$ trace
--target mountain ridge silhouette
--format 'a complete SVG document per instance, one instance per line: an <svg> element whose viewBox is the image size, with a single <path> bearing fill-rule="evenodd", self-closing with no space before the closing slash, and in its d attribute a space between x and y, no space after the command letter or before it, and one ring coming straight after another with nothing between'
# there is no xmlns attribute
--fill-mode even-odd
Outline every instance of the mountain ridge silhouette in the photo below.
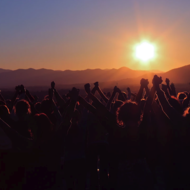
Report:
<svg viewBox="0 0 190 190"><path fill-rule="evenodd" d="M176 68L166 72L158 71L134 70L127 67L122 67L118 69L97 69L75 70L67 70L63 71L59 70L41 69L32 69L34 68L12 70L0 69L0 88L12 88L17 85L22 84L27 87L31 87L34 86L38 87L43 86L49 86L51 81L55 81L56 85L61 88L69 87L73 85L81 86L87 83L93 83L97 81L101 83L109 86L114 84L115 85L123 86L124 85L139 85L140 79L145 78L149 79L150 84L153 76L156 74L161 75L165 81L165 78L169 78L171 82L178 83L189 83L190 79L190 64L182 67Z"/></svg>

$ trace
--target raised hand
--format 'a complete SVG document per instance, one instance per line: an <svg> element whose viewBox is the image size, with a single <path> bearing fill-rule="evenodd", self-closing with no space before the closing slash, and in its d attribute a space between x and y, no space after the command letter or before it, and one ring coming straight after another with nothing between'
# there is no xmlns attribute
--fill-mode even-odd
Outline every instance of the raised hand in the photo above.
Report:
<svg viewBox="0 0 190 190"><path fill-rule="evenodd" d="M131 99L131 91L129 87L127 89L128 94L127 97L128 100Z"/></svg>
<svg viewBox="0 0 190 190"><path fill-rule="evenodd" d="M168 86L169 86L170 81L167 77L165 81Z"/></svg>
<svg viewBox="0 0 190 190"><path fill-rule="evenodd" d="M143 87L144 88L148 86L149 82L148 79L146 79L142 78L140 82L142 88Z"/></svg>
<svg viewBox="0 0 190 190"><path fill-rule="evenodd" d="M99 87L99 82L96 82L95 81L94 86Z"/></svg>
<svg viewBox="0 0 190 190"><path fill-rule="evenodd" d="M120 93L121 91L116 85L114 88L114 91Z"/></svg>
<svg viewBox="0 0 190 190"><path fill-rule="evenodd" d="M90 92L90 84L88 83L84 85L85 90L87 93L88 95Z"/></svg>
<svg viewBox="0 0 190 190"><path fill-rule="evenodd" d="M19 85L15 87L16 93L19 94L20 94L20 86Z"/></svg>
<svg viewBox="0 0 190 190"><path fill-rule="evenodd" d="M26 92L26 90L23 85L19 85L15 87L16 93L20 95L21 94Z"/></svg>
<svg viewBox="0 0 190 190"><path fill-rule="evenodd" d="M158 77L157 75L154 75L154 77L152 81L153 86L155 87L159 87L159 85L163 82L162 77Z"/></svg>
<svg viewBox="0 0 190 190"><path fill-rule="evenodd" d="M26 88L25 90L24 85L21 85L20 87L21 93L25 93L26 92Z"/></svg>
<svg viewBox="0 0 190 190"><path fill-rule="evenodd" d="M76 89L74 86L70 92L70 95L71 99L76 101L78 98L79 93L79 89Z"/></svg>
<svg viewBox="0 0 190 190"><path fill-rule="evenodd" d="M97 89L99 86L99 82L95 82L94 84Z"/></svg>
<svg viewBox="0 0 190 190"><path fill-rule="evenodd" d="M171 90L171 95L175 96L176 97L177 96L175 86L172 82L170 86Z"/></svg>
<svg viewBox="0 0 190 190"><path fill-rule="evenodd" d="M51 83L51 88L54 89L55 87L55 82L53 80Z"/></svg>
<svg viewBox="0 0 190 190"><path fill-rule="evenodd" d="M130 92L131 92L130 88L128 86L127 91Z"/></svg>

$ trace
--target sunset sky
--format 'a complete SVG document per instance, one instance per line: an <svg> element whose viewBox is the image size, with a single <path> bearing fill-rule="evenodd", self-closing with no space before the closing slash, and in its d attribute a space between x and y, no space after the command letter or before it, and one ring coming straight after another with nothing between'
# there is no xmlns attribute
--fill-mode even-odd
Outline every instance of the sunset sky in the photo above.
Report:
<svg viewBox="0 0 190 190"><path fill-rule="evenodd" d="M114 68L119 68L125 66L135 70L140 69L160 70L165 71L188 64L190 63L190 49L189 45L190 39L190 0L90 0L0 0L0 68L10 69L27 68L36 68L34 69L44 68L56 70L67 70L65 69L78 70L99 68L103 69ZM154 44L156 48L157 58L145 66L139 61L134 59L133 54L133 46L145 39Z"/></svg>

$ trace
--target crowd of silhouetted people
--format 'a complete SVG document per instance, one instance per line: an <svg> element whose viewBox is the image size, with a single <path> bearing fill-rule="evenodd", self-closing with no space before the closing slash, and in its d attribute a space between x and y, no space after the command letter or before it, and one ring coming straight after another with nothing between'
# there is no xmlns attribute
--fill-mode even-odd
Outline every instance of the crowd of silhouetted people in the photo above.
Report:
<svg viewBox="0 0 190 190"><path fill-rule="evenodd" d="M5 99L0 92L0 189L8 190L13 189L35 190L56 189L81 190L85 189L94 190L141 189L190 190L190 108L189 106L190 96L189 92L184 92L176 93L175 85L166 79L164 85L161 77L155 75L150 84L148 80L143 78L140 82L140 89L136 94L131 92L130 88L126 88L126 92L122 91L116 86L113 88L113 92L105 94L101 89L97 81L92 88L89 84L85 84L86 97L81 97L78 89L74 88L65 95L60 95L56 89L53 81L49 90L43 101L39 101L38 97L34 96L22 85L16 87L14 96L11 100Z"/></svg>

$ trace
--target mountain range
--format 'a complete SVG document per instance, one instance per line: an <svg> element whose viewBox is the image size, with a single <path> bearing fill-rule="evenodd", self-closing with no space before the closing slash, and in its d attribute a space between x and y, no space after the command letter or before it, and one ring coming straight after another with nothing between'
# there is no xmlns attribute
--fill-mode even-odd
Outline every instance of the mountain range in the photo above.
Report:
<svg viewBox="0 0 190 190"><path fill-rule="evenodd" d="M149 79L150 83L155 74L161 75L165 81L165 78L169 78L171 82L178 84L188 84L190 81L190 65L189 65L178 68L176 68L166 72L156 71L134 70L124 67L117 69L93 69L70 71L72 70L58 71L51 70L45 69L37 69L39 70L31 69L26 69L10 70L0 69L0 88L6 89L13 88L17 85L22 84L27 87L38 87L40 90L40 87L45 87L50 86L51 81L55 81L57 87L62 88L70 88L71 86L82 87L86 83L93 83L99 81L104 88L117 85L121 87L125 85L138 85L141 78Z"/></svg>

